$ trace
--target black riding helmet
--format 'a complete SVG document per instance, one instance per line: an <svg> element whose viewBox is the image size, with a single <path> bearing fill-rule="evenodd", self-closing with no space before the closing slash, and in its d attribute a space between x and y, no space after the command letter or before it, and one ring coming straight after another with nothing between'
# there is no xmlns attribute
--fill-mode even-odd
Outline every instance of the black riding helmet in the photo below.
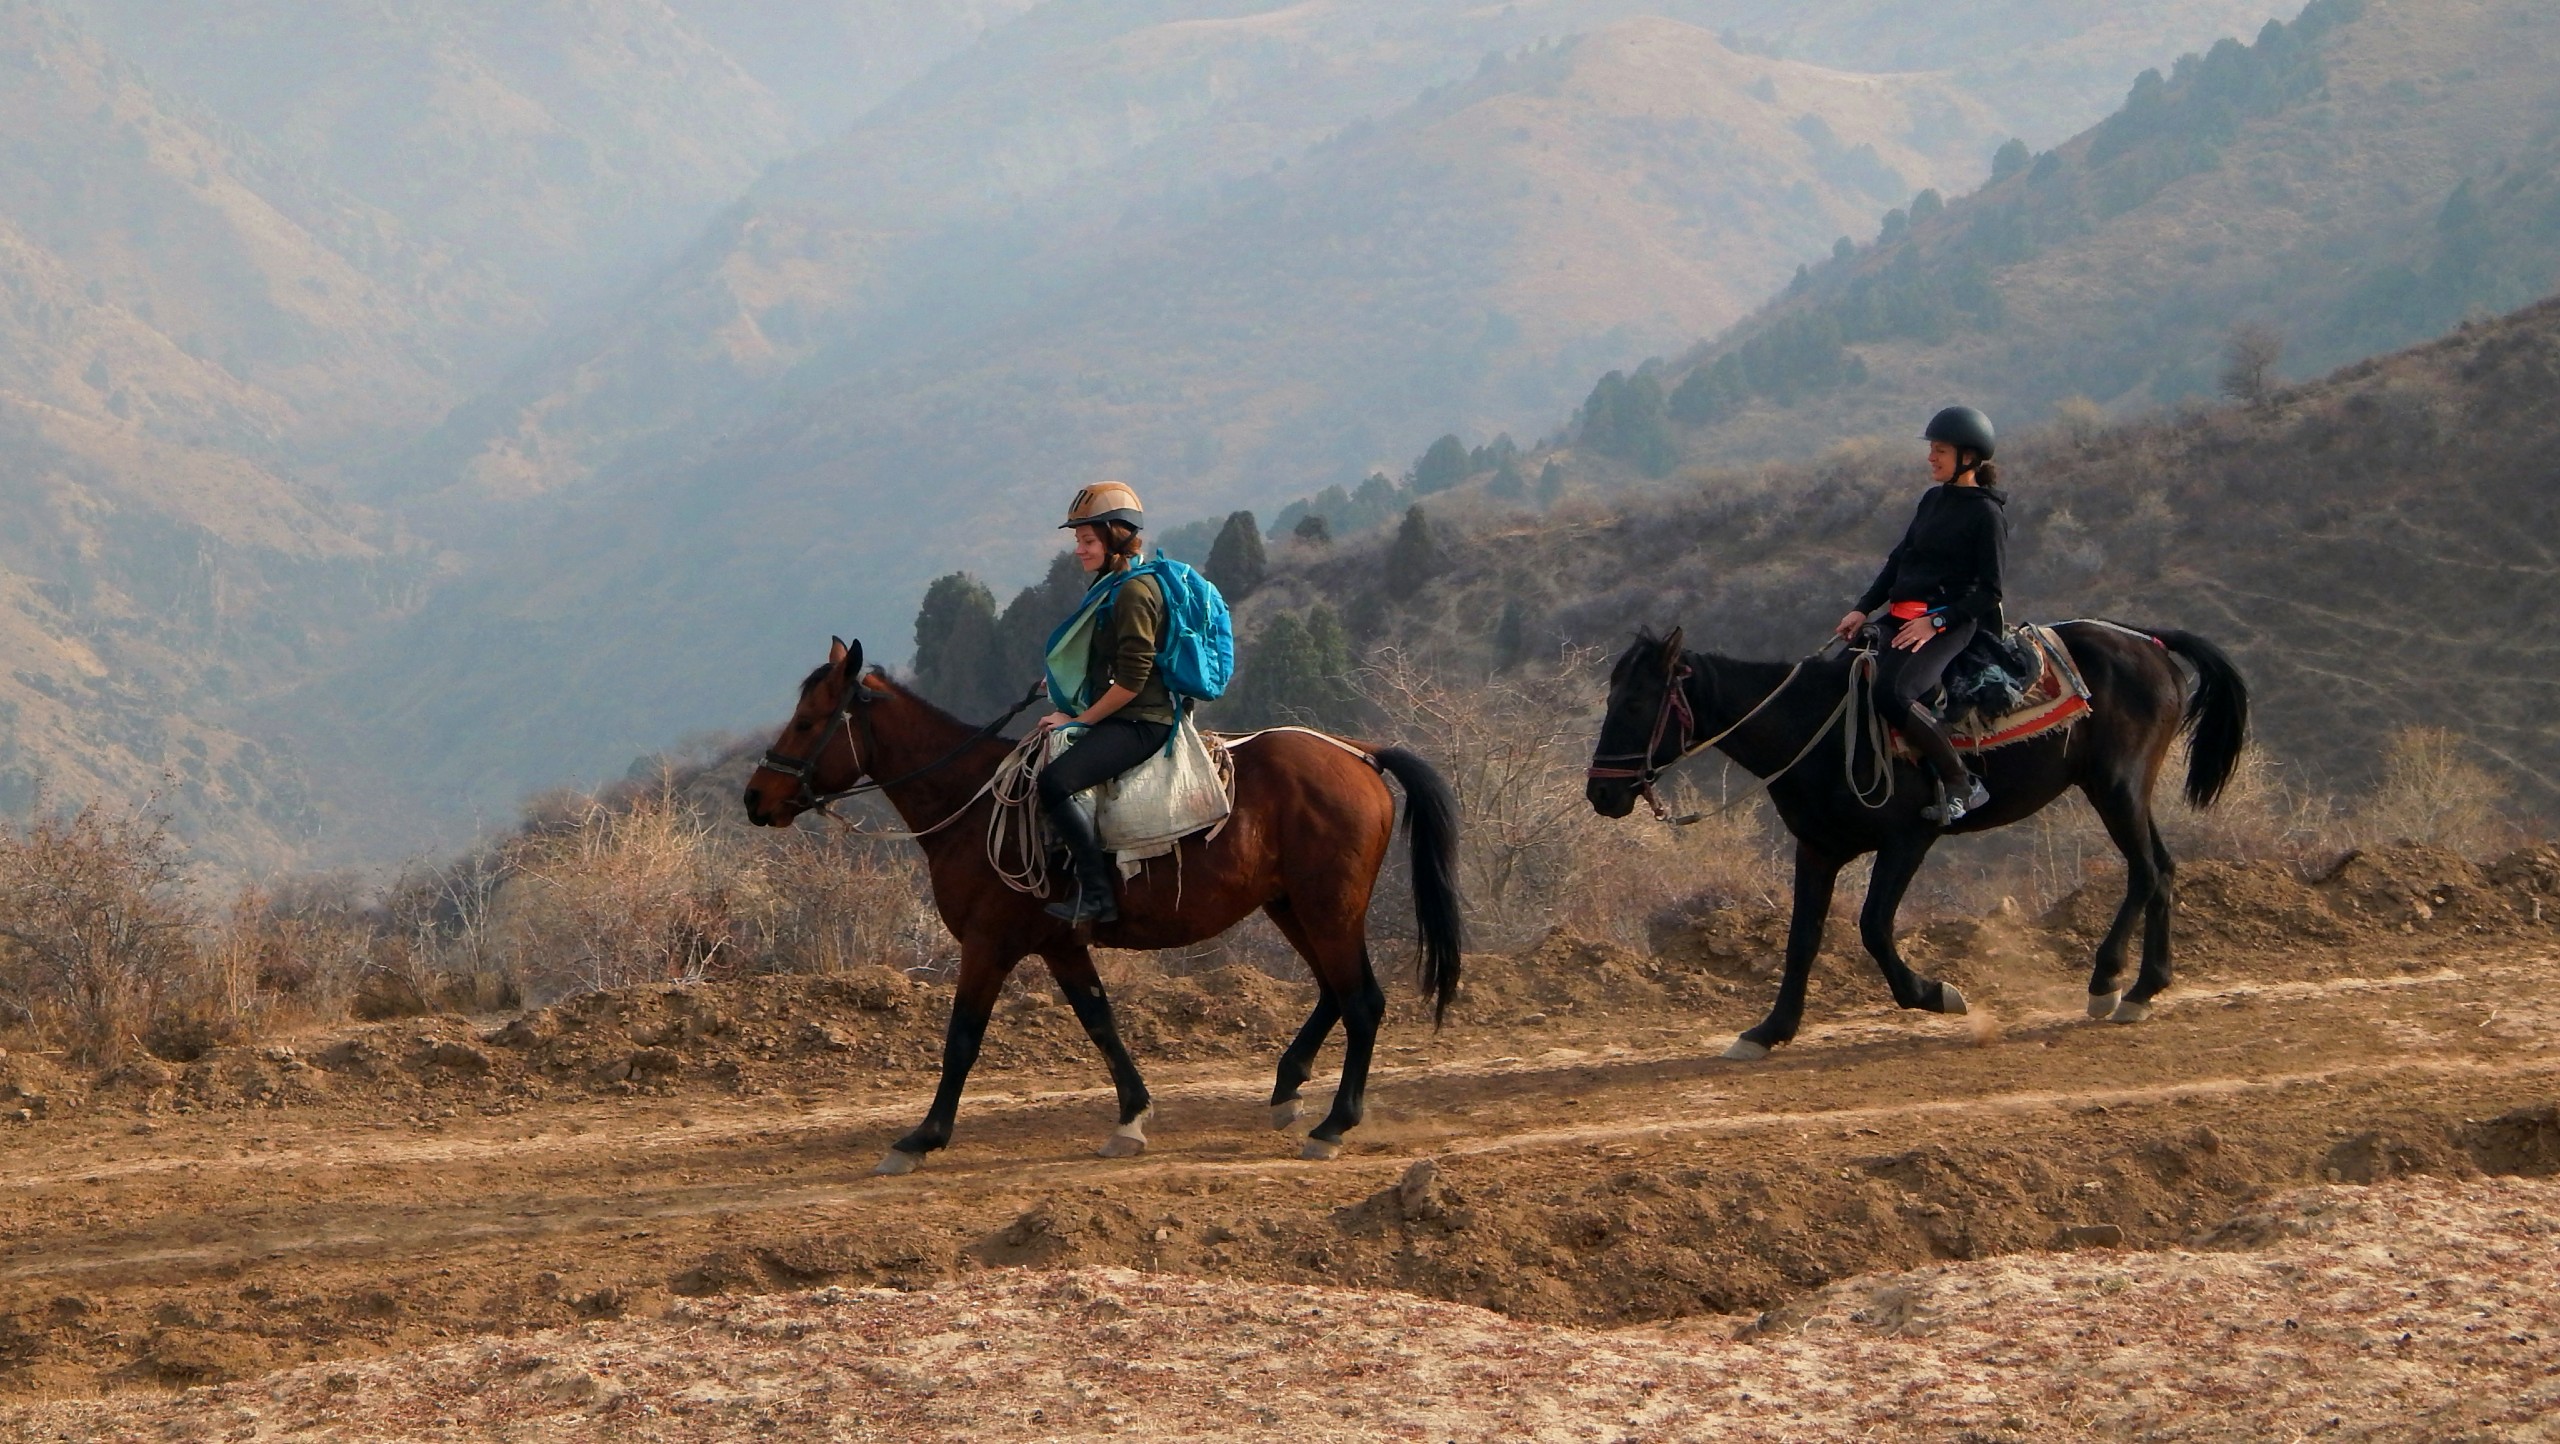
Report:
<svg viewBox="0 0 2560 1444"><path fill-rule="evenodd" d="M1991 420L1981 410L1968 406L1953 406L1941 410L1933 416L1923 433L1923 440L1948 443L1961 451L1971 451L1978 460L1989 460L1994 456L1995 434Z"/></svg>

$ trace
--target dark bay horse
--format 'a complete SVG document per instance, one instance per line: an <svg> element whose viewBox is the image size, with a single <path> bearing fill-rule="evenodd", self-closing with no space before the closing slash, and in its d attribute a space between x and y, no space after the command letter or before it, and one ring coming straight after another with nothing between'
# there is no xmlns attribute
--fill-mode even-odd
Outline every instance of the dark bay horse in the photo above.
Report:
<svg viewBox="0 0 2560 1444"><path fill-rule="evenodd" d="M1044 900L1011 889L988 858L989 781L1016 744L955 720L884 676L864 671L860 645L835 640L828 662L805 679L794 715L745 787L746 814L756 825L786 827L821 799L872 779L924 848L936 908L963 950L937 1092L923 1122L893 1146L876 1171L903 1174L949 1142L962 1090L1003 984L1022 957L1038 954L1108 1065L1118 1097L1119 1127L1101 1150L1108 1157L1143 1151L1150 1096L1121 1039L1089 946L1163 950L1212 938L1261 908L1306 962L1320 986L1318 1004L1281 1057L1271 1101L1275 1128L1293 1124L1317 1052L1338 1021L1346 1036L1342 1073L1330 1112L1310 1133L1303 1156L1330 1159L1363 1113L1368 1072L1385 1001L1365 939L1366 912L1395 827L1395 798L1381 776L1393 776L1404 791L1421 946L1418 980L1442 1017L1459 986L1463 913L1456 878L1458 823L1455 795L1426 762L1405 750L1357 748L1298 731L1272 732L1234 749L1233 814L1214 840L1193 836L1122 884L1119 921L1077 930L1044 912Z"/></svg>
<svg viewBox="0 0 2560 1444"><path fill-rule="evenodd" d="M2246 736L2248 697L2243 678L2220 648L2189 633L2074 621L2057 629L2091 691L2091 712L2067 728L1971 758L1992 793L1989 807L1946 830L1919 817L1932 795L1928 774L1913 762L1896 763L1893 792L1878 807L1874 753L1859 738L1854 782L1838 729L1863 721L1864 695L1842 707L1852 684L1852 657L1815 658L1800 665L1745 661L1683 650L1683 635L1641 636L1616 662L1586 796L1604 817L1626 817L1660 772L1709 738L1741 767L1765 779L1774 808L1796 841L1792 918L1779 994L1767 1018L1740 1035L1725 1056L1754 1060L1795 1037L1838 874L1856 857L1875 854L1859 931L1899 1006L1962 1015L1966 1004L1956 988L1914 972L1895 950L1897 909L1932 845L1944 834L1985 831L2024 820L2074 786L2090 801L2128 866L2126 894L2096 953L2089 986L2089 1016L2138 1023L2171 980L2172 861L2153 819L2153 791L2173 742L2188 735L2187 798L2201 808L2217 799L2236 768ZM2135 921L2143 923L2142 965L2132 989L2118 994L2119 980ZM2172 658L2183 659L2196 673L2192 690Z"/></svg>

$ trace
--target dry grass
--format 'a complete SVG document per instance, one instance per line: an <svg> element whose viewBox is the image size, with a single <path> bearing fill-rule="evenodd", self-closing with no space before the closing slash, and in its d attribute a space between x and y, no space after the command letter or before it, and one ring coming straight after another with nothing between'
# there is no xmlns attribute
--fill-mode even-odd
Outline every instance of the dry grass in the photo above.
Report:
<svg viewBox="0 0 2560 1444"><path fill-rule="evenodd" d="M210 901L189 884L186 855L156 814L91 808L0 833L0 1032L30 1037L102 1066L140 1050L176 1061L309 1022L513 1008L597 989L770 973L833 973L882 964L912 974L944 974L956 949L935 910L915 850L843 830L751 830L726 817L733 759L708 758L644 784L536 799L518 831L378 889L345 877L291 879ZM1785 906L1787 841L1745 775L1700 760L1665 788L1674 810L1708 814L1693 827L1598 818L1583 797L1596 659L1575 649L1482 681L1379 647L1359 681L1389 734L1429 756L1459 796L1464 842L1462 869L1475 947L1513 952L1556 930L1643 949L1665 918ZM2518 840L2497 780L2442 728L2400 732L2370 795L2341 802L2302 784L2254 750L2216 808L2198 813L2164 795L2163 829L2178 858L2287 863L2317 872L2349 849L2409 841L2485 858ZM1941 847L1904 912L1909 926L2018 904L2038 915L2117 862L2088 808L2068 798L2022 826ZM1292 977L1299 966L1277 933L1258 921L1152 963L1176 973L1240 962ZM1411 927L1399 848L1371 911L1382 939ZM1855 907L1854 875L1839 905Z"/></svg>

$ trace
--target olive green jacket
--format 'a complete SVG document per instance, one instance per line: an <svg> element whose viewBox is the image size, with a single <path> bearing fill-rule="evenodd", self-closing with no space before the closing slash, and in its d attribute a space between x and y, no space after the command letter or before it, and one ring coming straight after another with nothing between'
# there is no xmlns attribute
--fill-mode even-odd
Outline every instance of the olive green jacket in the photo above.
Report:
<svg viewBox="0 0 2560 1444"><path fill-rule="evenodd" d="M1139 576L1122 584L1113 600L1108 626L1095 631L1086 674L1095 697L1111 684L1129 688L1136 696L1114 715L1169 725L1179 720L1175 704L1156 668L1167 619L1162 587L1153 576Z"/></svg>

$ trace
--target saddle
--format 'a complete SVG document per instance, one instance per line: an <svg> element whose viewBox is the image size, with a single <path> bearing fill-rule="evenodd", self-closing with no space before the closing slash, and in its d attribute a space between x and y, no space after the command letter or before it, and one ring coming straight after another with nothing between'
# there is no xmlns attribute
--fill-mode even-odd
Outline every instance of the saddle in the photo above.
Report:
<svg viewBox="0 0 2560 1444"><path fill-rule="evenodd" d="M1949 665L1940 688L1927 700L1958 751L1982 752L2020 743L2072 724L2091 711L2090 690L2052 627L2029 624L2002 631L1982 630ZM1896 732L1895 755L1911 759L1916 756Z"/></svg>

